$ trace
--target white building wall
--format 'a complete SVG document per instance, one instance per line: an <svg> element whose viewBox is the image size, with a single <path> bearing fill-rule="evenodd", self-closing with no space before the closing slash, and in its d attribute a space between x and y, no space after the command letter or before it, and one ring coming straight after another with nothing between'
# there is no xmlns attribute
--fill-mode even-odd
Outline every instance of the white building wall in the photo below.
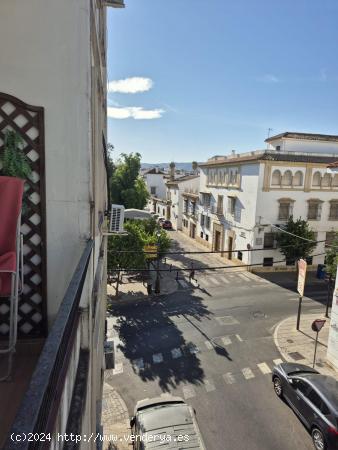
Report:
<svg viewBox="0 0 338 450"><path fill-rule="evenodd" d="M311 190L306 193L302 186L300 189L284 188L270 190L266 192L263 190L264 166L262 163L259 181L257 206L256 215L256 222L266 226L261 227L261 232L256 231L256 238L262 238L264 243L264 232L277 232L276 228L268 226L268 224L284 224L285 222L278 219L279 207L278 199L283 198L290 198L294 200L293 207L293 215L294 219L300 218L308 221L310 227L317 235L317 241L324 241L326 237L326 232L330 232L338 229L338 221L328 220L330 205L329 200L338 199L338 192L322 189ZM318 199L322 201L320 220L308 220L308 199ZM253 262L262 262L262 253L264 253L264 257L272 257L277 261L285 258L278 250L271 250L253 253ZM323 263L325 255L325 242L319 243L313 252L313 255L319 254L313 258L313 264ZM285 165L277 167L282 171L289 169L294 173L299 170L305 174L305 167L293 167ZM325 169L318 167L318 171L325 173ZM316 167L312 172L317 172ZM256 248L261 247L256 244ZM264 248L262 243L261 248ZM274 165L272 171L274 170Z"/></svg>
<svg viewBox="0 0 338 450"><path fill-rule="evenodd" d="M273 149L277 147L275 146L280 146L280 150L285 151L297 152L316 153L329 154L338 153L338 142L307 140L305 139L295 139L287 138L289 139L281 138L269 143Z"/></svg>
<svg viewBox="0 0 338 450"><path fill-rule="evenodd" d="M45 149L47 224L47 240L48 314L51 322L55 316L68 284L85 244L86 239L90 238L90 143L89 138L91 65L90 52L90 5L88 0L71 1L67 0L32 0L23 2L19 0L2 0L0 20L0 46L1 62L0 91L17 97L27 103L45 107Z"/></svg>
<svg viewBox="0 0 338 450"><path fill-rule="evenodd" d="M329 333L328 346L327 356L328 360L337 371L338 369L338 267L337 270L336 282L333 297L332 307L331 312L330 329Z"/></svg>
<svg viewBox="0 0 338 450"><path fill-rule="evenodd" d="M165 179L163 174L145 174L144 177L146 183L147 189L150 194L162 199L166 199L166 187L165 183L166 179ZM151 187L155 187L156 191L155 193L151 193Z"/></svg>

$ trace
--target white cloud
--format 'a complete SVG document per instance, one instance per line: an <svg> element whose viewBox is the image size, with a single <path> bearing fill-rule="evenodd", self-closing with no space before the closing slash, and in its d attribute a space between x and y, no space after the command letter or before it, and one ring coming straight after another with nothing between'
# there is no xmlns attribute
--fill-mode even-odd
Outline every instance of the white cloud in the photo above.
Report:
<svg viewBox="0 0 338 450"><path fill-rule="evenodd" d="M266 74L259 78L258 77L258 81L259 81L267 83L279 83L280 81L280 79L274 75L272 74Z"/></svg>
<svg viewBox="0 0 338 450"><path fill-rule="evenodd" d="M161 109L146 110L142 107L107 107L107 113L108 117L116 119L122 119L133 118L137 120L145 120L156 119L161 118L165 111Z"/></svg>
<svg viewBox="0 0 338 450"><path fill-rule="evenodd" d="M153 82L150 78L138 77L132 77L124 79L118 80L114 80L108 83L108 92L119 93L128 93L132 94L136 93L149 91L153 87Z"/></svg>

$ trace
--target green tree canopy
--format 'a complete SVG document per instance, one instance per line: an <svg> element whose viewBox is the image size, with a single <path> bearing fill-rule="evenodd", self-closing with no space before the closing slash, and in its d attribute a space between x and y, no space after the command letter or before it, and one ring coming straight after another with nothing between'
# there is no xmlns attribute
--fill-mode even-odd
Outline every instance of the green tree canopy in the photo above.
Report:
<svg viewBox="0 0 338 450"><path fill-rule="evenodd" d="M310 229L306 220L298 219L294 221L292 215L283 229L285 232L278 233L276 238L278 246L282 254L285 255L287 261L296 261L301 258L304 259L310 256L312 251L316 247L316 243L311 241L315 241L315 233ZM303 238L305 239L300 239L299 237Z"/></svg>
<svg viewBox="0 0 338 450"><path fill-rule="evenodd" d="M141 166L141 155L138 153L133 153L127 154L123 153L115 166L110 181L111 197L112 203L121 204L125 206L125 208L130 208L143 209L146 205L149 195L144 181L139 174Z"/></svg>
<svg viewBox="0 0 338 450"><path fill-rule="evenodd" d="M326 257L326 271L332 278L336 278L337 267L338 261L338 233L336 233L335 237L331 245L327 248Z"/></svg>
<svg viewBox="0 0 338 450"><path fill-rule="evenodd" d="M165 252L169 250L170 246L170 240L166 232L158 226L155 219L152 218L148 220L131 220L125 223L124 229L128 233L124 235L109 236L108 247L108 273L113 273L117 268L126 269L134 268L137 269L144 269L146 266L146 258L143 252L145 244L159 244L159 250L162 258ZM123 250L124 251L129 251L132 253L116 253Z"/></svg>

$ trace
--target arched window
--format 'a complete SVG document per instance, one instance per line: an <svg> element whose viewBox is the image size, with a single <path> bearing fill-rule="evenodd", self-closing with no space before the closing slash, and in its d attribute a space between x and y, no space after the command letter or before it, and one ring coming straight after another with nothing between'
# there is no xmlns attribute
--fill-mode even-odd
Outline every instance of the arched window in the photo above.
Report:
<svg viewBox="0 0 338 450"><path fill-rule="evenodd" d="M332 186L334 187L338 187L338 173L334 175L332 182Z"/></svg>
<svg viewBox="0 0 338 450"><path fill-rule="evenodd" d="M287 186L291 186L292 182L292 172L290 170L286 170L283 175L282 180L282 185Z"/></svg>
<svg viewBox="0 0 338 450"><path fill-rule="evenodd" d="M320 187L321 183L321 176L320 171L319 173L318 171L314 173L312 181L312 186L316 187Z"/></svg>
<svg viewBox="0 0 338 450"><path fill-rule="evenodd" d="M324 187L330 187L331 183L331 175L327 173L323 175L322 182L321 186Z"/></svg>
<svg viewBox="0 0 338 450"><path fill-rule="evenodd" d="M275 186L279 186L281 183L281 173L279 169L273 171L271 184Z"/></svg>
<svg viewBox="0 0 338 450"><path fill-rule="evenodd" d="M303 173L301 171L297 171L294 176L293 179L293 185L296 186L302 186L303 182Z"/></svg>

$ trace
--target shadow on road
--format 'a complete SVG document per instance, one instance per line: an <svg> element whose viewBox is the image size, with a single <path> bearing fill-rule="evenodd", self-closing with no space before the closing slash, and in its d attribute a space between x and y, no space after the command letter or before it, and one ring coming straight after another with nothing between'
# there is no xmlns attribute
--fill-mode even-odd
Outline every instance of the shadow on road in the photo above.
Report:
<svg viewBox="0 0 338 450"><path fill-rule="evenodd" d="M114 327L119 336L120 342L119 349L132 364L133 369L143 381L157 380L162 391L168 391L181 383L203 384L204 374L198 355L198 350L192 343L185 340L178 324L189 322L195 326L202 318L209 318L212 314L202 302L202 298L190 291L186 291L180 295L148 303L144 302L137 304L111 305L109 312L118 318Z"/></svg>
<svg viewBox="0 0 338 450"><path fill-rule="evenodd" d="M304 292L304 296L310 298L315 301L322 304L326 304L327 298L327 288L328 290L327 282L321 279L316 278L315 272L309 270L306 276L306 280ZM287 289L295 293L295 297L298 297L299 295L297 291L297 272L255 272L255 276L256 275L260 277L285 289Z"/></svg>

